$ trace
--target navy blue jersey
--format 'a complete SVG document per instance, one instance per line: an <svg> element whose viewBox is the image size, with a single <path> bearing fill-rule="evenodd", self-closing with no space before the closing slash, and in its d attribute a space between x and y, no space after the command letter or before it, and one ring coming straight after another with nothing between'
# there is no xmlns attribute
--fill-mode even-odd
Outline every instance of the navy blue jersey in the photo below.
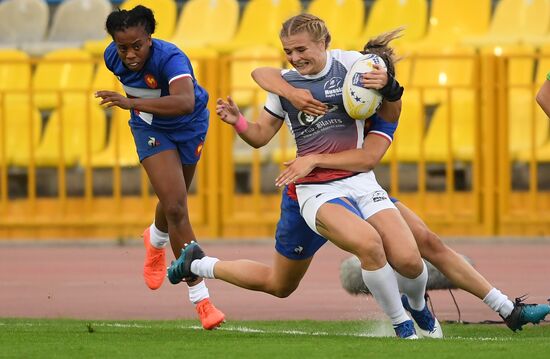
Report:
<svg viewBox="0 0 550 359"><path fill-rule="evenodd" d="M167 130L179 128L198 118L204 118L209 95L196 81L190 60L181 50L171 43L157 39L153 39L149 58L141 70L137 72L129 70L118 56L116 45L113 41L106 49L104 53L104 58L107 68L116 75L128 97L135 98L157 98L169 95L169 86L171 82L181 78L188 77L193 81L195 96L195 104L194 111L190 114L171 117L161 117L150 113L142 112L136 110L132 111L130 123L146 123L156 128Z"/></svg>

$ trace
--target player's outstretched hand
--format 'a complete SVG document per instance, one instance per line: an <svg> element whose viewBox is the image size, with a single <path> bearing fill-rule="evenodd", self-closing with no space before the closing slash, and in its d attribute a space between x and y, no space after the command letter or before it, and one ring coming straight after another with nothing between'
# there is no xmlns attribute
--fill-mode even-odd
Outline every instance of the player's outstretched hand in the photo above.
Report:
<svg viewBox="0 0 550 359"><path fill-rule="evenodd" d="M387 84L388 80L388 75L385 69L381 68L380 64L373 64L374 70L367 72L363 74L362 84L364 88L374 89L378 90L382 88Z"/></svg>
<svg viewBox="0 0 550 359"><path fill-rule="evenodd" d="M227 97L227 102L220 98L217 99L216 106L216 111L217 115L221 118L221 120L231 125L235 125L240 115L239 107L235 104L230 96Z"/></svg>
<svg viewBox="0 0 550 359"><path fill-rule="evenodd" d="M275 184L280 187L292 183L296 182L297 180L306 176L315 168L315 155L306 155L308 156L298 157L293 160L283 163L283 165L287 167L276 179Z"/></svg>
<svg viewBox="0 0 550 359"><path fill-rule="evenodd" d="M96 98L102 98L100 105L106 105L107 108L114 106L117 106L123 109L129 110L133 108L133 104L132 100L124 96L117 92L111 91L98 91L94 94Z"/></svg>

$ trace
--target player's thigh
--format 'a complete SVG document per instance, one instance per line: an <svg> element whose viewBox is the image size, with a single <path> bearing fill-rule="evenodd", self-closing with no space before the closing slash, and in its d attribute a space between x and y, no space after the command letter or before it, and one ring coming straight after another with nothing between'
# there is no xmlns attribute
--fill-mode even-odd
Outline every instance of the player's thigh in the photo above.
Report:
<svg viewBox="0 0 550 359"><path fill-rule="evenodd" d="M341 205L333 203L325 203L317 210L316 223L319 233L340 248L356 255L361 259L367 256L379 257L381 249L383 254L382 243L380 237L374 228L357 215L345 207Z"/></svg>
<svg viewBox="0 0 550 359"><path fill-rule="evenodd" d="M178 153L175 149L169 149L155 154L146 158L142 161L142 165L147 173L152 186L160 201L164 203L171 199L179 197L184 200L187 192L182 167Z"/></svg>

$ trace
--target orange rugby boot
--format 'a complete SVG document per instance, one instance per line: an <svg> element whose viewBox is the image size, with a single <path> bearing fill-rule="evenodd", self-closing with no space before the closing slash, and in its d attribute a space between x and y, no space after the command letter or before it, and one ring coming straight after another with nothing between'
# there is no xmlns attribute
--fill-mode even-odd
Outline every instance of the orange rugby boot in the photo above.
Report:
<svg viewBox="0 0 550 359"><path fill-rule="evenodd" d="M209 297L201 301L196 305L196 309L204 329L209 330L215 329L219 327L225 320L225 315L210 302Z"/></svg>
<svg viewBox="0 0 550 359"><path fill-rule="evenodd" d="M146 285L153 290L157 289L161 286L166 275L166 267L165 260L166 262L165 248L159 249L152 246L150 242L150 231L149 226L143 233L144 246L146 251L143 274Z"/></svg>

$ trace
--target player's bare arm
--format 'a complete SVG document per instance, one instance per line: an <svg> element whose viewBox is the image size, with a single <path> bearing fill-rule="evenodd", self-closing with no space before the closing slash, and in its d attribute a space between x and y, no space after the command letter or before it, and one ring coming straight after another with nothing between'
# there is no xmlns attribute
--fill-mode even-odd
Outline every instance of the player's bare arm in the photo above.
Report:
<svg viewBox="0 0 550 359"><path fill-rule="evenodd" d="M221 120L233 126L242 125L242 130L237 130L237 132L242 139L252 147L257 148L264 146L269 142L282 126L283 121L273 116L264 110L260 114L258 121L254 122L248 122L241 114L238 107L234 102L231 97L227 97L227 102L220 98L217 100L216 111Z"/></svg>
<svg viewBox="0 0 550 359"><path fill-rule="evenodd" d="M192 113L195 105L195 99L193 82L190 78L186 77L175 80L171 83L169 89L170 95L157 98L129 98L117 92L111 91L98 91L94 95L102 99L99 105L106 105L107 108L115 106L128 110L132 109L157 115L166 117L183 115Z"/></svg>
<svg viewBox="0 0 550 359"><path fill-rule="evenodd" d="M548 117L550 117L550 81L546 80L541 87L538 92L536 96L536 100L539 105Z"/></svg>

